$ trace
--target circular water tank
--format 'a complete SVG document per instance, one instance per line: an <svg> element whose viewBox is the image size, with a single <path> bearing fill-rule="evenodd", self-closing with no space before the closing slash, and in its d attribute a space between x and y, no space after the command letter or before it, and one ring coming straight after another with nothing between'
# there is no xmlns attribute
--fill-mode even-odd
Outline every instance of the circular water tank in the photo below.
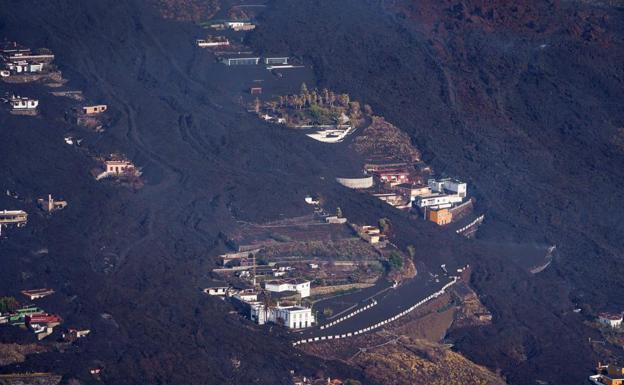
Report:
<svg viewBox="0 0 624 385"><path fill-rule="evenodd" d="M337 182L346 187L353 189L364 189L372 187L374 185L373 176L365 176L367 177L347 178L336 178Z"/></svg>

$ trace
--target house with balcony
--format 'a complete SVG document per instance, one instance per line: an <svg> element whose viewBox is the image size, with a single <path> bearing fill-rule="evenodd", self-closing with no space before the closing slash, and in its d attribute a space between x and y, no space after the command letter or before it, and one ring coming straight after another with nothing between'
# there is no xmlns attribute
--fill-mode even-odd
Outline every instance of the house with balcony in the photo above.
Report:
<svg viewBox="0 0 624 385"><path fill-rule="evenodd" d="M268 307L260 303L252 303L250 306L250 319L260 325L270 322L285 326L286 328L293 329L301 329L310 327L315 324L315 319L311 308L300 306L282 306Z"/></svg>

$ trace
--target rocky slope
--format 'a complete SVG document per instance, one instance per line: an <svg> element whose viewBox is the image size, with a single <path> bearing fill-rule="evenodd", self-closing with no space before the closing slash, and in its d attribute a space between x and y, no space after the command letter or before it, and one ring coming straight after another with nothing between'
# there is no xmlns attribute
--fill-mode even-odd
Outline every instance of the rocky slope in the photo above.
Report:
<svg viewBox="0 0 624 385"><path fill-rule="evenodd" d="M111 121L103 135L77 129L64 119L65 112L78 105L73 100L51 96L48 89L36 85L2 86L2 90L37 97L41 104L40 117L22 119L0 109L0 139L6 146L0 164L1 188L19 192L20 201L1 194L0 207L25 209L31 214L27 228L10 232L1 241L0 293L19 296L19 290L32 287L54 287L57 291L45 308L62 315L65 323L92 329L87 341L62 354L55 352L30 356L20 367L8 366L1 371L52 371L85 382L93 382L89 367L102 366L101 382L114 384L159 383L179 384L234 383L290 384L290 370L313 375L319 368L334 376L362 379L362 372L340 363L307 358L291 349L283 332L253 328L220 299L208 298L200 292L200 282L214 265L213 257L226 250L227 233L237 226L237 220L260 222L284 216L301 215L307 191L335 188L318 177L325 174L330 182L333 168L324 163L347 164L343 156L315 144L303 143L298 135L260 123L224 96L222 79L214 75L217 64L209 56L196 54L194 39L205 32L191 24L169 22L143 1L101 1L87 4L81 1L67 0L0 7L1 35L28 46L52 48L70 87L84 91L86 103L106 103ZM137 191L94 180L88 171L95 165L92 156L120 151L143 168L146 185ZM50 192L69 201L69 208L50 218L39 213L34 200ZM62 137L71 130L85 138L82 151L67 145Z"/></svg>
<svg viewBox="0 0 624 385"><path fill-rule="evenodd" d="M390 160L412 163L420 160L421 154L412 144L409 136L398 128L386 121L381 117L373 116L371 122L354 140L353 147L359 154L368 159L383 161L388 159L388 154L392 154Z"/></svg>
<svg viewBox="0 0 624 385"><path fill-rule="evenodd" d="M476 366L457 353L434 344L421 340L415 340L403 337L395 343L372 349L368 349L356 357L355 363L365 368L365 373L386 385L418 384L433 384L437 385L448 384L505 385L504 380L482 367Z"/></svg>

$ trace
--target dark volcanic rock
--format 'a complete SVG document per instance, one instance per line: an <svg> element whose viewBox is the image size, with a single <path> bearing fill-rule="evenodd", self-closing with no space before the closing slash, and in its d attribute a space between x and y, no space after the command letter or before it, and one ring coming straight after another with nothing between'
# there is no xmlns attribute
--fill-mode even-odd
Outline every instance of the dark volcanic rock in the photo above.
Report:
<svg viewBox="0 0 624 385"><path fill-rule="evenodd" d="M250 39L263 50L287 50L313 61L324 86L350 93L392 123L409 132L433 168L468 180L487 215L480 237L489 240L557 244L559 255L548 269L531 279L491 251L478 258L474 283L495 315L493 327L461 332L454 336L460 349L482 364L502 369L511 383L532 384L537 379L555 382L582 381L598 359L585 342L592 332L581 326L582 317L571 314L574 303L586 304L586 310L623 306L621 256L624 251L622 191L624 155L617 143L624 120L623 98L623 8L588 2L537 2L412 1L375 2L347 1L296 2L276 1Z"/></svg>
<svg viewBox="0 0 624 385"><path fill-rule="evenodd" d="M303 195L317 191L355 222L372 223L382 217L390 218L398 247L415 244L418 262L432 267L469 260L475 267L472 282L495 317L492 327L458 330L451 336L460 350L479 363L502 370L512 384L533 384L537 378L558 383L582 380L598 359L585 341L595 335L582 324L583 316L570 312L575 303L585 304L585 310L624 305L621 289L623 159L622 144L622 10L598 7L582 1L542 8L477 6L473 2L445 1L438 4L393 2L383 9L377 1L273 1L249 42L265 52L290 52L314 63L320 81L338 92L346 91L410 135L433 168L468 180L487 219L480 236L490 242L465 241L430 224L411 220L374 198L335 186L333 176L354 170L347 143L334 147L301 139L301 134L258 122L231 99L212 57L193 48L193 40L206 32L191 25L162 20L156 10L139 1L62 1L15 2L0 8L2 36L30 46L51 48L65 77L90 100L108 104L111 123L103 135L84 132L86 151L78 151L61 140L72 128L63 117L73 102L51 96L43 86L2 84L2 89L40 98L42 105L40 117L17 117L0 110L0 178L5 188L18 192L23 200L0 196L0 208L25 208L31 215L28 226L1 240L0 292L10 296L27 287L53 286L58 293L42 301L42 306L63 316L67 324L94 329L88 339L64 353L52 352L29 357L20 370L53 371L90 382L89 367L102 366L103 383L207 384L234 383L289 384L288 370L361 378L361 372L342 363L312 359L289 347L286 336L273 328L252 328L224 302L202 296L197 283L214 266L213 256L226 249L227 234L241 221L261 221L304 213ZM88 173L94 165L91 155L105 154L119 150L143 168L147 186L136 192L110 183L97 183ZM559 253L550 267L534 277L489 246L494 242L557 244ZM38 214L33 201L49 192L68 200L71 206L50 218Z"/></svg>
<svg viewBox="0 0 624 385"><path fill-rule="evenodd" d="M84 342L64 353L46 353L27 359L20 369L48 370L90 382L89 368L102 365L101 381L112 384L218 384L229 383L290 384L289 369L312 376L320 369L333 376L360 378L358 371L340 363L307 358L292 348L283 332L252 328L224 302L202 295L198 282L215 265L212 257L225 250L224 235L240 220L258 221L301 213L307 192L333 187L332 174L350 167L351 162L341 153L301 139L300 134L262 124L225 96L212 57L197 52L192 42L203 32L194 26L163 21L153 9L140 1L108 1L88 2L67 0L54 2L15 3L0 8L1 35L31 47L45 46L55 51L57 64L70 81L69 87L84 90L86 99L108 104L112 122L103 135L81 131L87 151L80 151L63 143L63 135L72 128L64 119L64 112L75 105L71 100L50 95L47 88L33 85L3 85L1 89L39 98L42 106L39 118L17 117L0 110L0 140L3 144L0 171L1 188L18 192L24 201L1 195L0 208L26 209L31 215L27 228L11 231L1 241L0 293L17 296L20 289L35 287L54 287L58 292L41 303L46 310L61 314L66 324L94 330ZM125 154L143 169L147 185L136 192L108 182L96 182L88 172L95 164L89 155L109 154L115 150ZM48 218L39 213L34 200L50 192L69 201L69 208ZM48 253L34 253L44 247Z"/></svg>

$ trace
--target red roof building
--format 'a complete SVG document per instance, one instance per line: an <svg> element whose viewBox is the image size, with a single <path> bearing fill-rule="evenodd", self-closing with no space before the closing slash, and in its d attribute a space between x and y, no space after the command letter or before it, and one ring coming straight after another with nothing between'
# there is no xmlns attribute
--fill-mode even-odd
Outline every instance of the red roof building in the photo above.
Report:
<svg viewBox="0 0 624 385"><path fill-rule="evenodd" d="M59 316L51 314L34 314L32 315L26 315L25 320L27 325L36 324L41 324L60 323L63 321L62 320Z"/></svg>
<svg viewBox="0 0 624 385"><path fill-rule="evenodd" d="M410 180L410 173L406 169L402 168L398 168L394 169L386 169L382 171L373 171L374 175L378 177L380 181L384 183L399 184L408 183Z"/></svg>

